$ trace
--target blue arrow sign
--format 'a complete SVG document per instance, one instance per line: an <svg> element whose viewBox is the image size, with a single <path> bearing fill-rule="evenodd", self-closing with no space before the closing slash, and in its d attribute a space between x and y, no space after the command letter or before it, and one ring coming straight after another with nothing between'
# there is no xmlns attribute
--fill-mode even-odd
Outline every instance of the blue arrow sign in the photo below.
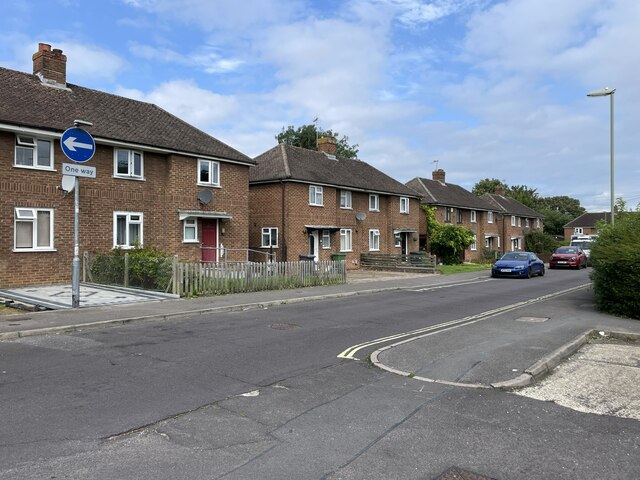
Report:
<svg viewBox="0 0 640 480"><path fill-rule="evenodd" d="M64 154L72 161L80 163L85 162L91 159L95 152L95 143L93 137L86 131L80 128L75 127L67 129L62 135L61 140L61 147Z"/></svg>

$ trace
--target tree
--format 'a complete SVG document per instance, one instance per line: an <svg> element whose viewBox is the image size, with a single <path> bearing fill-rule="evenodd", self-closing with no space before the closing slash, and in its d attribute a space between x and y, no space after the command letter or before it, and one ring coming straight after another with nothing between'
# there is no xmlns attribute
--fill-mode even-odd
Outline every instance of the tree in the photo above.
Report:
<svg viewBox="0 0 640 480"><path fill-rule="evenodd" d="M541 206L541 199L537 193L537 189L528 187L524 185L517 185L508 188L506 195L511 198L534 210L538 210Z"/></svg>
<svg viewBox="0 0 640 480"><path fill-rule="evenodd" d="M309 124L296 128L293 126L283 127L282 130L275 138L278 142L311 150L317 150L317 139L323 136L330 136L335 137L337 141L336 148L336 154L340 157L352 159L357 159L359 144L350 145L348 136L344 135L340 138L340 134L331 130L324 130L314 124Z"/></svg>
<svg viewBox="0 0 640 480"><path fill-rule="evenodd" d="M450 225L444 225L437 221L435 213L436 207L425 205L420 205L426 216L427 230L427 235L430 252L440 258L444 264L457 264L461 263L464 250L470 246L473 242L473 232L466 228L460 226Z"/></svg>
<svg viewBox="0 0 640 480"><path fill-rule="evenodd" d="M472 190L473 194L480 196L486 193L494 194L498 187L505 189L505 192L509 188L507 184L497 179L492 179L486 178L481 180L475 184Z"/></svg>
<svg viewBox="0 0 640 480"><path fill-rule="evenodd" d="M545 210L551 210L556 211L568 216L573 220L586 212L586 209L580 205L580 201L576 199L566 196L554 196L550 197L545 197L540 200Z"/></svg>

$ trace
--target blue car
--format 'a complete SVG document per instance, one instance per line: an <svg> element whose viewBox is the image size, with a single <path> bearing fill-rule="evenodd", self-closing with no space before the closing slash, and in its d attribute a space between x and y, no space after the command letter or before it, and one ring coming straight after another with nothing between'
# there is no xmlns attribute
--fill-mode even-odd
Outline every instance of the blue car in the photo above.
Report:
<svg viewBox="0 0 640 480"><path fill-rule="evenodd" d="M507 252L498 260L492 266L491 277L507 277L530 278L534 275L544 276L545 272L545 267L544 262L537 257L534 253L528 252Z"/></svg>

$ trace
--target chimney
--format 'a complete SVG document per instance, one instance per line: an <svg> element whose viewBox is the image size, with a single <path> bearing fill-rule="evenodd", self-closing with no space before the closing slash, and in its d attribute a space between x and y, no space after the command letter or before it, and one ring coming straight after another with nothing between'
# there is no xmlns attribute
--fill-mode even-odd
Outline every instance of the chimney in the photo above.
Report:
<svg viewBox="0 0 640 480"><path fill-rule="evenodd" d="M318 151L326 153L326 154L336 156L337 145L336 138L331 136L324 136L318 139Z"/></svg>
<svg viewBox="0 0 640 480"><path fill-rule="evenodd" d="M434 181L438 181L442 183L445 183L445 171L442 169L438 169L432 172L432 178Z"/></svg>
<svg viewBox="0 0 640 480"><path fill-rule="evenodd" d="M51 45L43 43L39 43L38 50L32 57L33 63L33 73L39 77L44 82L50 84L56 84L66 86L66 65L67 59L60 49L51 49Z"/></svg>
<svg viewBox="0 0 640 480"><path fill-rule="evenodd" d="M496 186L494 192L497 195L501 196L505 196L506 192L506 188L505 190L504 186Z"/></svg>

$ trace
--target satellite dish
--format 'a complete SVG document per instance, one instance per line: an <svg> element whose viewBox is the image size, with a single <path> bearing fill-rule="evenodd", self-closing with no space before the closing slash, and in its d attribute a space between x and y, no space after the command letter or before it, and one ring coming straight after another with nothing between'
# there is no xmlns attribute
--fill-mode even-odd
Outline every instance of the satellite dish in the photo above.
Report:
<svg viewBox="0 0 640 480"><path fill-rule="evenodd" d="M211 191L209 190L203 190L199 192L197 196L198 200L201 204L205 205L209 204L212 200L213 199L213 195Z"/></svg>
<svg viewBox="0 0 640 480"><path fill-rule="evenodd" d="M74 190L76 177L74 176L67 175L63 175L62 177L61 186L62 190L63 190L68 193L72 192Z"/></svg>
<svg viewBox="0 0 640 480"><path fill-rule="evenodd" d="M360 212L355 215L356 220L361 221L365 220L366 218L366 214L364 212Z"/></svg>

